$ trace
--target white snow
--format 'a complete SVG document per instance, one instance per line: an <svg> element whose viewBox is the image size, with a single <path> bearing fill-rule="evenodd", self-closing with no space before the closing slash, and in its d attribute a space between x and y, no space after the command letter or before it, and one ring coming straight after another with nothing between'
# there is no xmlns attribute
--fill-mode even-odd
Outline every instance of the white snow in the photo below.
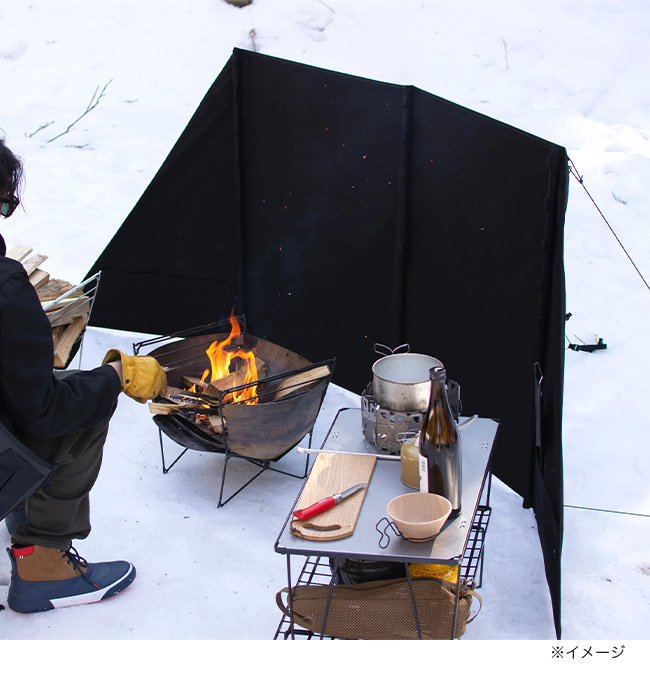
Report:
<svg viewBox="0 0 650 680"><path fill-rule="evenodd" d="M58 277L78 282L103 250L147 186L236 46L377 80L418 87L566 147L586 186L647 282L650 278L650 240L647 234L650 175L650 93L645 76L650 59L650 3L630 0L534 0L446 2L442 0L260 0L241 10L221 0L0 0L1 127L11 148L25 159L24 208L0 226L8 245L22 243L50 256L44 268ZM285 559L272 548L302 481L267 472L225 507L216 508L224 456L190 452L167 476L162 473L157 430L146 407L121 396L106 448L104 468L93 493L93 533L77 549L91 561L122 558L135 562L139 575L129 590L99 606L72 608L28 616L0 610L0 639L5 658L23 661L34 652L28 641L93 640L271 640L280 620L274 594L286 584ZM567 350L564 423L565 522L562 583L562 638L606 648L627 643L628 660L650 634L650 460L647 443L649 290L582 187L572 177L566 223L567 341L591 343L602 336L609 349L591 354ZM518 496L495 479L485 561L482 610L457 648L475 641L543 640L529 661L549 663L555 634L535 521ZM159 674L193 672L197 651L193 646L149 645L142 662ZM82 367L94 367L111 346L129 350L140 335L90 328L83 347ZM235 644L233 656L247 668L263 659L262 671L288 672L297 658L278 643L264 644L258 656ZM332 386L317 424L314 442L319 444L339 407L358 404L358 396ZM105 86L103 99L67 133L49 142L67 128ZM207 659L214 674L237 672L223 666L223 646ZM281 462L288 470L301 470L304 458L292 451ZM0 572L0 603L6 604L10 562ZM577 658L553 663L552 669L588 670ZM308 659L325 661L321 645L311 645ZM622 670L627 654L613 660L607 662ZM419 647L441 655L449 646ZM57 658L56 647L45 647L44 657ZM100 645L97 653L108 659L110 652ZM511 647L490 646L505 655ZM371 645L373 658L383 650Z"/></svg>

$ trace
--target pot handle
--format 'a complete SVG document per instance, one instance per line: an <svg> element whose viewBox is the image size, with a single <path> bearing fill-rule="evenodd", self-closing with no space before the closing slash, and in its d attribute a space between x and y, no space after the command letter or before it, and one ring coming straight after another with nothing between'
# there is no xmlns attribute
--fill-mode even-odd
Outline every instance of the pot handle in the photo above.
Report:
<svg viewBox="0 0 650 680"><path fill-rule="evenodd" d="M404 353L410 353L410 347L408 343L400 345L393 349L391 349L387 346L379 343L374 343L374 349L376 353L386 356L399 353L402 349ZM382 349L385 350L387 351L382 351Z"/></svg>

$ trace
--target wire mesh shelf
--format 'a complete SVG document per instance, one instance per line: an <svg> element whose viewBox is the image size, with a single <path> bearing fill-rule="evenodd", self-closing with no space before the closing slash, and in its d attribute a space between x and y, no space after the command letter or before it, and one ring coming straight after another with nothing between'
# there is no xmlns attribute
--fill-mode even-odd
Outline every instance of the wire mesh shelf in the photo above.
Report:
<svg viewBox="0 0 650 680"><path fill-rule="evenodd" d="M474 581L477 588L482 585L485 538L492 508L487 505L479 505L475 514L463 555L460 564L459 574L461 578ZM309 556L304 563L295 585L329 586L333 576L329 556ZM275 634L274 639L335 639L327 636L321 638L321 635L296 625L292 626L288 615L283 615Z"/></svg>

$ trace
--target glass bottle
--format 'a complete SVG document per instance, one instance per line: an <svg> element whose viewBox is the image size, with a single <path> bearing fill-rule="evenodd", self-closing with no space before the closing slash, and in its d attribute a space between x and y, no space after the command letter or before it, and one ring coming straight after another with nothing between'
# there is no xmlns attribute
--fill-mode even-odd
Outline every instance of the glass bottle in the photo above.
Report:
<svg viewBox="0 0 650 680"><path fill-rule="evenodd" d="M449 404L446 385L446 372L444 367L438 366L430 369L431 389L429 408L422 425L419 462L420 478L420 491L438 494L448 499L452 505L451 517L458 515L461 509L462 468L461 463L461 445L458 427Z"/></svg>

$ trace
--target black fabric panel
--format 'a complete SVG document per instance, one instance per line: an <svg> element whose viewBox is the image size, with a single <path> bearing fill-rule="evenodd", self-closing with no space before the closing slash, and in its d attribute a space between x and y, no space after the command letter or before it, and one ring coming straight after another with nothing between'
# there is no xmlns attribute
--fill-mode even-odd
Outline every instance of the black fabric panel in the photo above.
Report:
<svg viewBox="0 0 650 680"><path fill-rule="evenodd" d="M249 332L317 361L337 357L335 383L359 393L372 378L373 345L410 343L411 351L434 355L446 365L449 376L461 384L463 413L497 418L502 422L494 456L494 472L535 509L558 633L560 629L560 561L562 537L562 415L564 340L563 222L566 205L566 151L558 146L417 89L357 78L236 49L156 177L91 271L104 270L92 319L94 325L163 334L225 318L229 305L246 314ZM540 444L536 452L534 366L540 365L544 386L539 418ZM203 286L210 295L193 296Z"/></svg>
<svg viewBox="0 0 650 680"><path fill-rule="evenodd" d="M561 554L563 527L562 416L565 299L562 244L566 193L566 154L565 149L417 90L413 94L409 146L404 340L415 350L434 355L446 364L449 374L461 384L463 412L495 417L502 422L493 460L493 472L535 509L558 638L561 634ZM535 390L534 365L543 364L545 384L541 425L543 442L537 458L535 446Z"/></svg>
<svg viewBox="0 0 650 680"><path fill-rule="evenodd" d="M554 145L424 92L414 91L409 156L407 259L404 340L410 342L412 350L434 355L446 365L448 374L460 383L464 412L499 418L502 424L493 467L499 478L524 497L531 495L525 463L533 449L534 403L533 367L539 346L544 244L547 235L549 178L548 158Z"/></svg>
<svg viewBox="0 0 650 680"><path fill-rule="evenodd" d="M565 347L564 339L566 312L563 252L564 222L568 196L568 160L565 149L557 149L549 161L549 166L553 172L551 180L549 206L550 220L545 261L544 314L540 330L541 382L540 407L538 411L538 443L537 456L533 458L534 496L534 506L544 558L546 575L551 595L557 638L561 639L561 561L564 519L562 427Z"/></svg>
<svg viewBox="0 0 650 680"><path fill-rule="evenodd" d="M541 469L536 467L534 473L534 508L545 565L545 571L551 597L557 639L561 639L561 572L560 568L563 527L563 523L558 516L557 508L545 480Z"/></svg>
<svg viewBox="0 0 650 680"><path fill-rule="evenodd" d="M119 272L103 269L99 286L105 293L101 296L97 295L93 309L93 317L111 319L113 328L135 329L139 332L166 335L205 324L209 320L226 318L230 311L232 296L228 282L204 279L141 273ZM153 307L156 313L152 315L147 312Z"/></svg>
<svg viewBox="0 0 650 680"><path fill-rule="evenodd" d="M208 92L160 169L121 227L93 266L88 275L100 270L110 271L110 282L102 276L91 318L92 325L128 330L157 333L187 328L183 319L196 318L205 323L221 318L224 299L213 300L209 295L199 295L188 301L186 286L165 286L165 296L150 288L148 298L134 290L132 299L123 297L133 282L128 273L214 282L208 289L223 291L223 282L229 282L231 298L226 303L226 308L236 305L237 277L241 268L240 231L236 177L235 139L232 100L233 95L232 66L229 62Z"/></svg>
<svg viewBox="0 0 650 680"><path fill-rule="evenodd" d="M302 354L315 361L337 357L336 381L360 393L371 378L370 369L374 359L373 342L389 342L394 275L394 246L397 218L404 88L254 55L241 56L241 90L242 188L245 210L246 311L251 332Z"/></svg>

